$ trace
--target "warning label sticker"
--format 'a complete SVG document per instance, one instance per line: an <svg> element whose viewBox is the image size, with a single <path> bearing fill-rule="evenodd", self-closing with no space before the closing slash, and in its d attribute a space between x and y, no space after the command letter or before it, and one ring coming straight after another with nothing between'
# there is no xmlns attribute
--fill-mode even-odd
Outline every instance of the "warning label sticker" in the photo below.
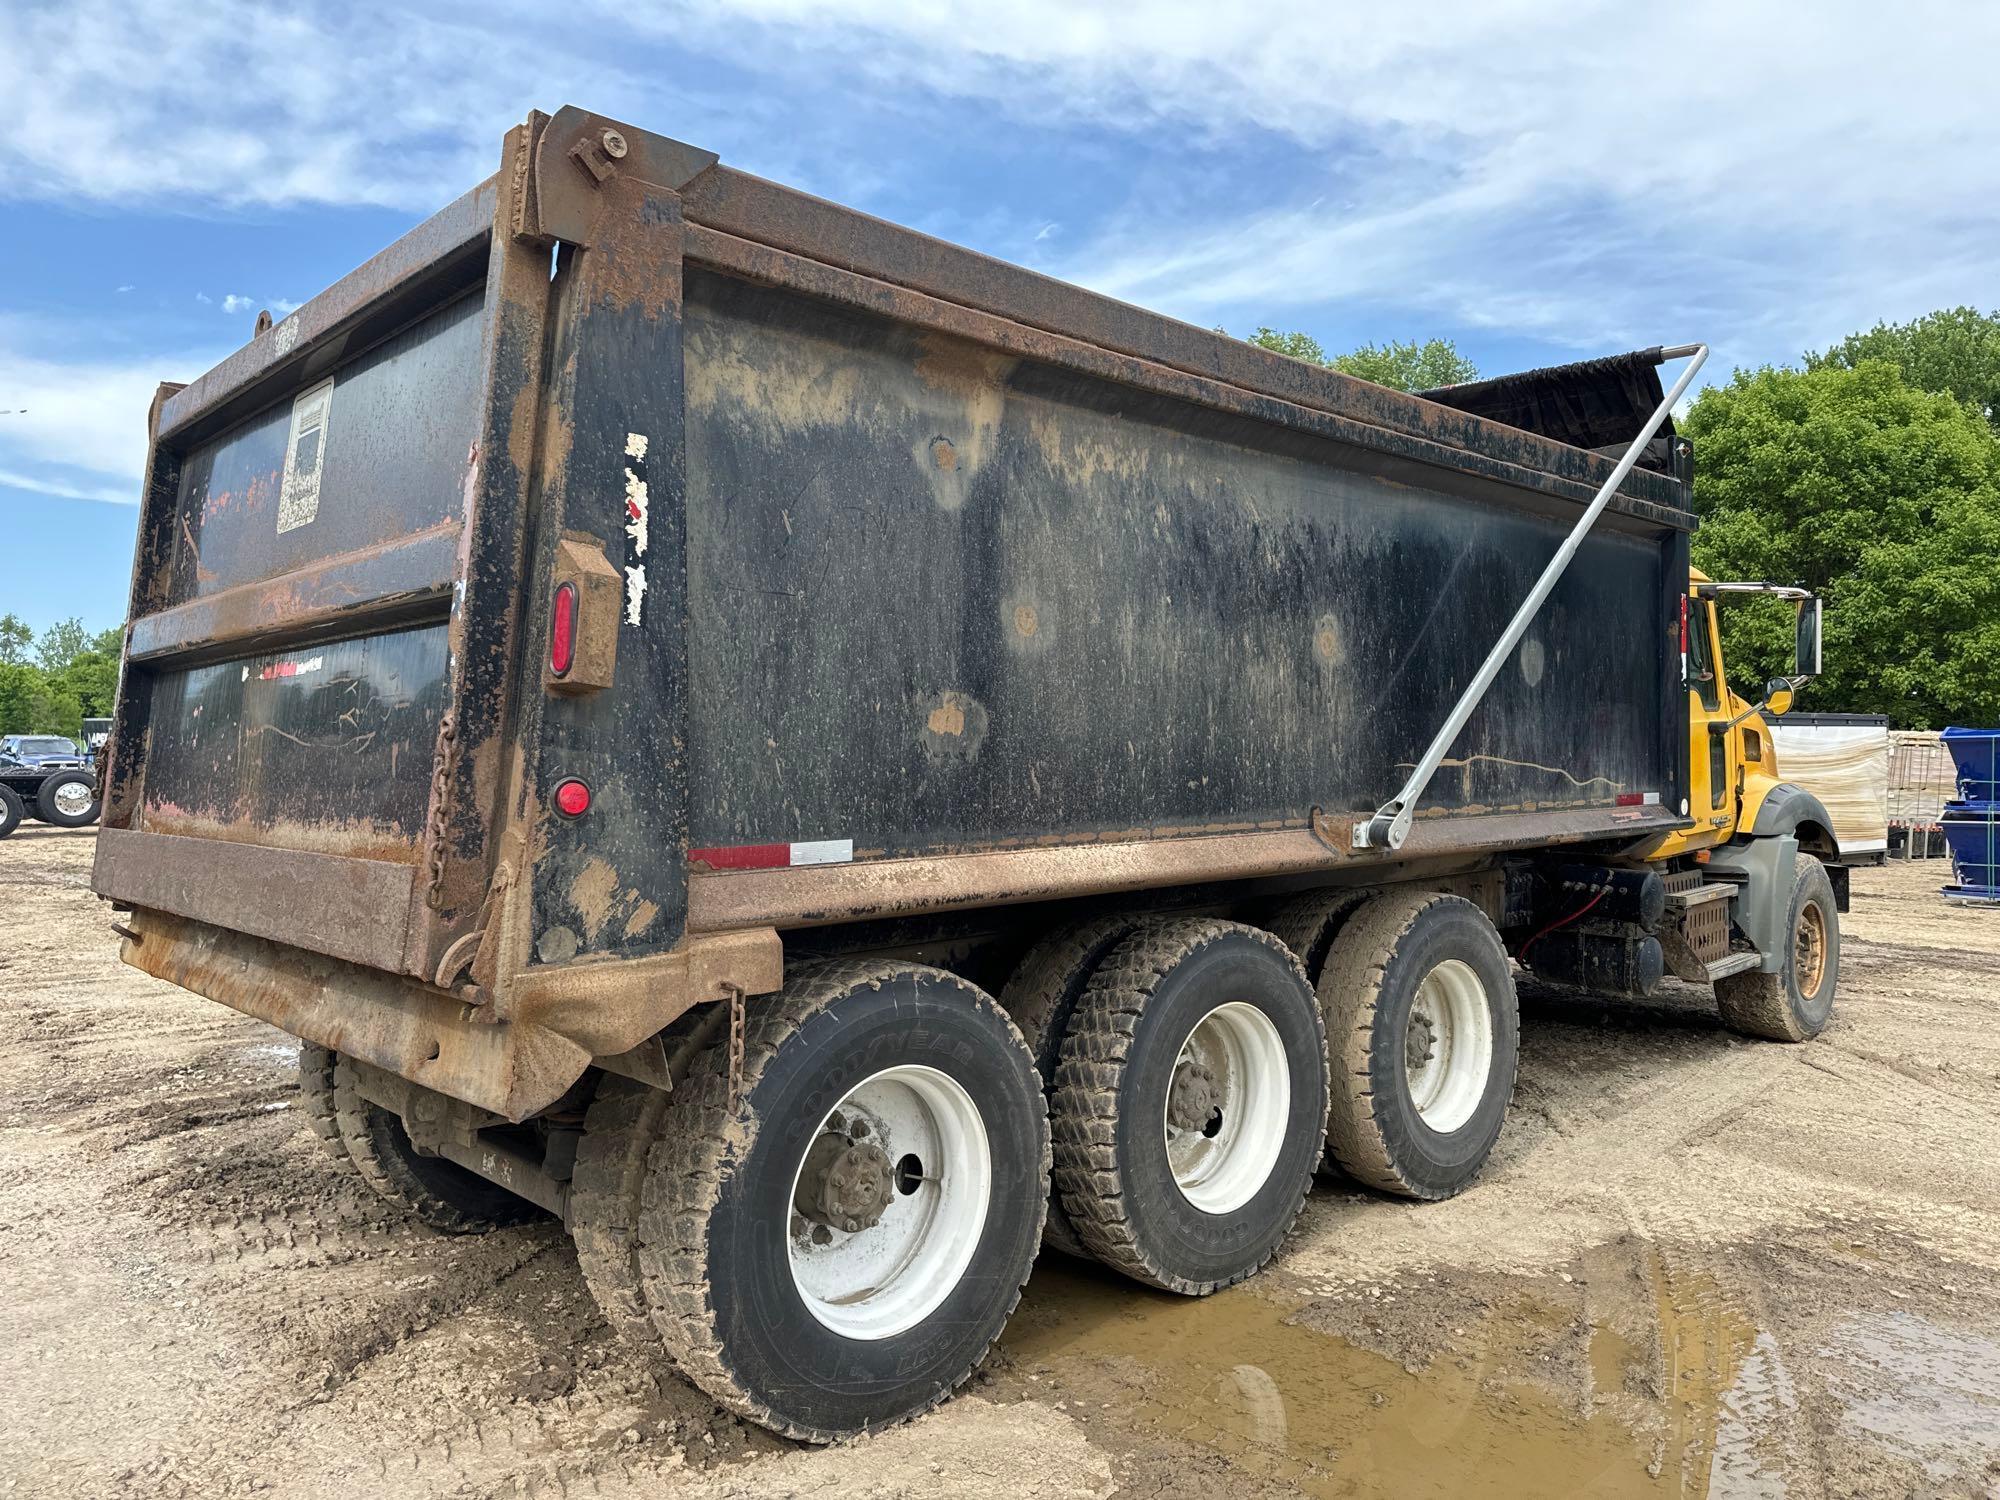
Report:
<svg viewBox="0 0 2000 1500"><path fill-rule="evenodd" d="M290 428L281 488L276 529L279 535L312 523L316 519L334 381L329 379L300 394L293 403Z"/></svg>

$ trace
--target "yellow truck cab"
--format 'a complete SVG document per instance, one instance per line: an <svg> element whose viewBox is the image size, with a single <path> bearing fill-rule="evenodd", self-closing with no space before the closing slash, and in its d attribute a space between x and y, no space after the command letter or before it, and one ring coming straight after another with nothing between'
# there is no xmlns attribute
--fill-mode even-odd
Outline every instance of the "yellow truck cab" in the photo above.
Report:
<svg viewBox="0 0 2000 1500"><path fill-rule="evenodd" d="M1680 636L1689 714L1688 826L1664 836L1643 856L1665 870L1671 920L1661 933L1667 967L1682 979L1713 982L1724 1019L1739 1029L1789 1040L1815 1035L1829 1018L1838 976L1838 915L1847 905L1846 878L1830 812L1809 789L1784 780L1767 718L1788 712L1796 688L1821 670L1821 602L1806 590L1765 583L1719 583L1692 568ZM1720 643L1718 607L1736 594L1793 600L1798 612L1794 676L1771 680L1755 703L1732 690Z"/></svg>

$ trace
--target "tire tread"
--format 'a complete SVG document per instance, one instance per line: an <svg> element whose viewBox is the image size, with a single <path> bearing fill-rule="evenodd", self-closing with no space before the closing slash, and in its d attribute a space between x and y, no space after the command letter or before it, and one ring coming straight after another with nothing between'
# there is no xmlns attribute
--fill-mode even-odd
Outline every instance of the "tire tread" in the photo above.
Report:
<svg viewBox="0 0 2000 1500"><path fill-rule="evenodd" d="M1115 913L1090 919L1059 929L1029 951L998 997L1001 1006L1021 1031L1037 1064L1046 1100L1052 1100L1067 1027L1093 970L1145 918L1132 913ZM1044 1230L1044 1242L1071 1256L1088 1259L1091 1254L1071 1224L1057 1194L1052 1193Z"/></svg>
<svg viewBox="0 0 2000 1500"><path fill-rule="evenodd" d="M1376 896L1353 915L1328 954L1319 990L1327 1027L1332 1098L1327 1135L1327 1155L1331 1163L1358 1182L1396 1196L1434 1200L1448 1195L1412 1180L1397 1164L1373 1088L1371 1066L1375 1027L1389 968L1401 944L1427 910L1447 901L1473 905L1455 894L1427 889L1391 890ZM1505 1097L1511 1098L1518 1073L1518 1048L1504 1084Z"/></svg>
<svg viewBox="0 0 2000 1500"><path fill-rule="evenodd" d="M300 1110L309 1130L326 1154L346 1173L359 1171L343 1140L337 1116L335 1075L337 1055L329 1049L301 1041L298 1066Z"/></svg>
<svg viewBox="0 0 2000 1500"><path fill-rule="evenodd" d="M706 1230L721 1200L725 1172L748 1147L752 1136L748 1102L763 1072L780 1049L842 995L914 972L962 987L968 1002L1013 1027L996 1000L955 974L904 961L836 960L795 975L780 994L751 1008L745 1020L742 1074L734 1113L729 1110L727 1039L705 1050L694 1060L682 1085L668 1096L660 1132L648 1162L639 1227L639 1261L653 1324L684 1374L706 1393L735 1414L796 1440L826 1444L855 1434L802 1424L782 1416L746 1387L719 1332ZM1025 1269L991 1335L953 1379L939 1382L923 1404L865 1428L871 1434L933 1410L972 1377L1016 1308L1027 1278ZM1040 1171L1045 1181L1049 1170L1048 1134L1043 1132Z"/></svg>
<svg viewBox="0 0 2000 1500"><path fill-rule="evenodd" d="M335 1058L334 1116L341 1141L361 1179L380 1195L441 1232L455 1234L481 1233L524 1221L540 1211L524 1200L515 1199L519 1212L489 1213L471 1210L434 1191L411 1168L384 1127L384 1111L360 1094L353 1065L345 1056Z"/></svg>
<svg viewBox="0 0 2000 1500"><path fill-rule="evenodd" d="M1083 1246L1105 1265L1145 1284L1185 1295L1203 1295L1249 1278L1275 1255L1281 1234L1258 1262L1227 1278L1200 1282L1174 1273L1148 1252L1132 1221L1126 1183L1117 1159L1120 1091L1140 1018L1162 979L1193 952L1225 935L1243 934L1283 955L1304 982L1304 973L1294 953L1268 931L1237 923L1201 918L1144 921L1099 964L1072 1015L1051 1107L1056 1190ZM1302 1208L1311 1182L1308 1175L1286 1221L1287 1234ZM1323 1046L1324 1030L1314 1006L1314 1026Z"/></svg>

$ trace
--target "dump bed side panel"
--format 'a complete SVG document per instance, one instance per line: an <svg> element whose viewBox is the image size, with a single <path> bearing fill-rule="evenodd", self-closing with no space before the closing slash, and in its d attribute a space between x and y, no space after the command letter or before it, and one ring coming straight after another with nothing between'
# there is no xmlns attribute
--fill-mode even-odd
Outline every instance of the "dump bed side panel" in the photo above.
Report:
<svg viewBox="0 0 2000 1500"><path fill-rule="evenodd" d="M852 840L857 859L1298 824L1313 810L1366 812L1395 788L1573 521L1573 509L1450 471L1396 466L1351 447L1077 375L963 340L712 273L692 273L686 300L693 843L699 848ZM1666 673L1680 529L1611 515L1584 548L1430 790L1427 814L1616 808L1624 797L1679 803Z"/></svg>

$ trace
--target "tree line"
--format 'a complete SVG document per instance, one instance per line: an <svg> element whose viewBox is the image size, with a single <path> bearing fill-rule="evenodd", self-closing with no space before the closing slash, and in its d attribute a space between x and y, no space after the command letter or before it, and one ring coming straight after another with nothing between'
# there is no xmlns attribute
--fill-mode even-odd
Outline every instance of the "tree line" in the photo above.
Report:
<svg viewBox="0 0 2000 1500"><path fill-rule="evenodd" d="M50 625L39 636L15 614L0 615L0 734L23 733L61 734L79 740L84 717L108 717L113 711L122 643L122 626L91 634L76 617Z"/></svg>
<svg viewBox="0 0 2000 1500"><path fill-rule="evenodd" d="M1694 446L1694 563L1713 578L1804 585L1826 599L1824 673L1799 696L1801 710L1883 714L1899 729L2000 724L2000 314L1959 307L1854 334L1793 364L1736 370L1729 381L1703 388L1677 425ZM1332 358L1310 336L1263 329L1250 342L1403 390L1418 390L1479 378L1448 339L1370 346ZM1778 601L1731 600L1721 613L1724 648L1732 685L1754 698L1760 684L1792 666L1792 613Z"/></svg>

